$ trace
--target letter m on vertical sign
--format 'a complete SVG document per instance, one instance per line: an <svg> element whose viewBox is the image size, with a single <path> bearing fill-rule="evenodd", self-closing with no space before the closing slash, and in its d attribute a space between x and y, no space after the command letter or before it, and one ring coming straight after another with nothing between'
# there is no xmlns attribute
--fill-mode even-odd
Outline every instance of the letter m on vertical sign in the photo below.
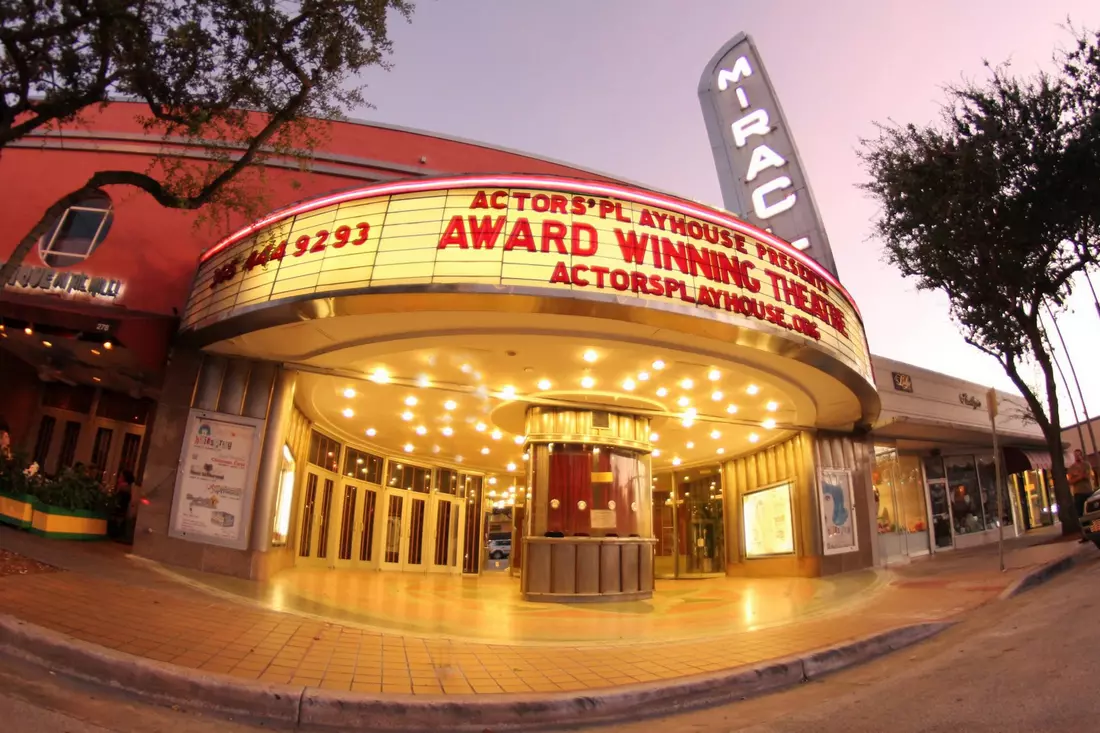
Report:
<svg viewBox="0 0 1100 733"><path fill-rule="evenodd" d="M707 64L702 73L698 93L722 192L724 206L744 220L792 244L836 275L834 258L791 134L772 86L751 38L742 32L724 45Z"/></svg>

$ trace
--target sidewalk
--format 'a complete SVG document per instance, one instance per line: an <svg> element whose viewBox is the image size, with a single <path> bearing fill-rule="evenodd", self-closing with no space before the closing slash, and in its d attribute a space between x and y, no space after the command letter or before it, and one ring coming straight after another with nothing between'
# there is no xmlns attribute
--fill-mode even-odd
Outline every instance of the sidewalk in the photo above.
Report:
<svg viewBox="0 0 1100 733"><path fill-rule="evenodd" d="M614 604L620 608L515 603L535 618L535 628L599 628L601 618L611 629L605 639L582 633L583 639L554 641L557 631L536 639L516 636L514 628L450 634L446 624L433 626L430 634L411 630L417 623L386 627L384 615L366 614L371 623L362 623L346 609L370 602L364 598L298 597L268 593L252 584L251 598L236 594L217 579L208 589L195 580L127 556L119 545L52 542L20 532L1 530L0 547L57 566L57 571L0 577L0 612L80 641L183 668L244 680L354 693L425 696L425 701L493 693L586 693L649 683L672 683L800 655L931 622L945 622L994 599L1052 563L1096 548L1066 542L1035 544L1049 538L1025 538L1010 543L1005 574L997 571L996 547L952 553L829 585L829 580L786 585L735 579L700 580L702 591L679 591L677 582L661 584L653 603ZM426 616L447 615L450 607L462 611L461 598L478 600L478 589L459 579L448 581L461 597L439 597L434 605L420 597ZM765 602L770 587L786 595L778 604ZM491 630L503 616L489 612L482 623ZM501 577L487 581L509 591L511 579ZM399 584L401 577L372 573L372 578ZM382 596L371 601L384 610L391 599ZM329 571L324 577L340 585L341 574ZM729 618L738 615L738 630L730 631ZM677 592L687 597L672 603Z"/></svg>

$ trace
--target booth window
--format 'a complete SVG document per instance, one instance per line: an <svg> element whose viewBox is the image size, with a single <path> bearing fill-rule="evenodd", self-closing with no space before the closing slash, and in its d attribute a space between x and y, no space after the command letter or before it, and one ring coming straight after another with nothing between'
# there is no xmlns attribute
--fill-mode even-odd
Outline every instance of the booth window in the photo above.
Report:
<svg viewBox="0 0 1100 733"><path fill-rule="evenodd" d="M58 268L78 264L90 256L109 233L113 220L113 209L111 199L101 191L94 191L85 195L54 221L40 242L40 252L43 260L48 266Z"/></svg>
<svg viewBox="0 0 1100 733"><path fill-rule="evenodd" d="M344 473L347 477L374 484L381 484L383 473L383 458L360 450L349 448L345 452Z"/></svg>
<svg viewBox="0 0 1100 733"><path fill-rule="evenodd" d="M289 445L284 444L282 451L280 472L276 489L276 499L271 541L273 546L283 546L287 544L289 533L295 483L295 460Z"/></svg>
<svg viewBox="0 0 1100 733"><path fill-rule="evenodd" d="M648 517L641 516L650 501L650 485L644 462L638 453L618 448L572 444L555 444L549 449L548 503L547 532L566 536L649 536Z"/></svg>
<svg viewBox="0 0 1100 733"><path fill-rule="evenodd" d="M308 457L308 462L333 472L339 472L339 463L342 447L339 442L316 431L312 431Z"/></svg>

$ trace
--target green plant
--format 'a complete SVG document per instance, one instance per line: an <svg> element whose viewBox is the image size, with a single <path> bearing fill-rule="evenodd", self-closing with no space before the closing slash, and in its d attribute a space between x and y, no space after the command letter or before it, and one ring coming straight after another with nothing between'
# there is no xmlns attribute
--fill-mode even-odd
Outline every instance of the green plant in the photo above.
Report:
<svg viewBox="0 0 1100 733"><path fill-rule="evenodd" d="M45 504L63 509L96 512L107 512L110 506L111 498L104 490L98 481L89 475L66 468L56 478L39 481L30 493Z"/></svg>
<svg viewBox="0 0 1100 733"><path fill-rule="evenodd" d="M0 458L0 493L16 496L31 494L35 495L40 486L46 480L38 471L37 465L29 463L24 453L16 453L8 458Z"/></svg>

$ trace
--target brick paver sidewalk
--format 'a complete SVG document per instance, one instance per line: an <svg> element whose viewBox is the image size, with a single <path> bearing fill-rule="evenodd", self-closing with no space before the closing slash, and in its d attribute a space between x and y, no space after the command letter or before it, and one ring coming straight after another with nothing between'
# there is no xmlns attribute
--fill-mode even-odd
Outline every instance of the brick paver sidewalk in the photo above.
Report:
<svg viewBox="0 0 1100 733"><path fill-rule="evenodd" d="M949 618L991 600L1028 571L1079 549L1074 543L1059 543L1015 549L1010 556L1009 571L1001 575L987 552L946 558L939 573L936 559L898 569L853 611L849 603L785 625L685 642L590 645L527 646L484 643L385 632L262 607L205 592L145 568L107 547L85 550L1 529L0 545L67 569L63 571L0 577L0 612L112 649L178 665L241 678L362 692L440 695L481 693L577 691L693 676L805 652L911 624Z"/></svg>

